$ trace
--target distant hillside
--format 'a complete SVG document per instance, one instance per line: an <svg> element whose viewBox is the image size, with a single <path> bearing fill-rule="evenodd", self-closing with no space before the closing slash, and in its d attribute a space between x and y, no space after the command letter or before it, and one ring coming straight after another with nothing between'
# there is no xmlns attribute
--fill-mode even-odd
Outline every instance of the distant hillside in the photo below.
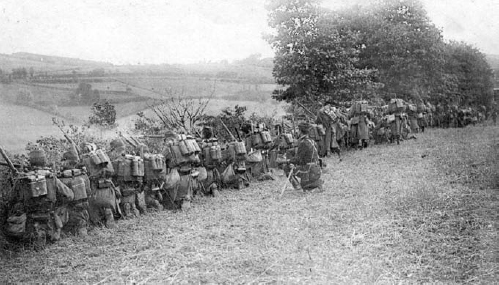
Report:
<svg viewBox="0 0 499 285"><path fill-rule="evenodd" d="M65 72L69 73L73 70L80 72L87 72L91 70L100 68L109 69L113 67L113 65L109 63L62 57L55 56L51 56L20 52L9 55L5 54L0 54L0 68L5 73L11 72L15 68L19 68L23 67L28 69L32 67L37 73L42 72Z"/></svg>
<svg viewBox="0 0 499 285"><path fill-rule="evenodd" d="M108 63L74 58L70 58L57 56L51 56L35 54L22 52L17 52L19 53L14 53L10 56L17 58L32 61L36 61L54 64L74 66L82 66L103 67L112 67L114 64Z"/></svg>
<svg viewBox="0 0 499 285"><path fill-rule="evenodd" d="M123 74L148 75L162 75L183 77L188 76L192 76L204 78L214 78L232 81L242 81L254 83L273 83L274 81L272 76L273 58L260 58L259 55L253 55L233 63L226 61L190 64L122 65L114 65L109 63L71 58L19 52L10 55L4 54L0 54L0 68L4 74L11 73L13 69L20 68L33 69L35 74L55 76L70 76L74 73L80 75L91 74L101 76Z"/></svg>

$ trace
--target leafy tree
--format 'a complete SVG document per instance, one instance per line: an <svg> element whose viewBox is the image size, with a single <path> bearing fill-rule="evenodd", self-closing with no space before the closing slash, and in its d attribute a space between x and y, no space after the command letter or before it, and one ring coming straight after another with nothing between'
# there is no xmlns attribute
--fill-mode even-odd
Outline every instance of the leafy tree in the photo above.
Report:
<svg viewBox="0 0 499 285"><path fill-rule="evenodd" d="M444 45L441 31L436 28L427 15L421 2L417 0L377 0L371 6L363 7L359 6L340 12L341 16L345 18L344 27L359 36L357 45L361 46L357 68L378 69L376 81L383 84L382 93L388 98L392 96L417 99L427 99L431 94L444 92L441 87L445 85L447 78L443 68L445 59L443 51Z"/></svg>
<svg viewBox="0 0 499 285"><path fill-rule="evenodd" d="M22 68L16 68L12 69L12 75L13 79L26 79L28 73L25 67L20 67Z"/></svg>
<svg viewBox="0 0 499 285"><path fill-rule="evenodd" d="M328 10L320 8L318 0L277 0L268 2L267 7L269 11L269 26L277 31L274 35L270 35L266 38L275 51L273 75L278 83L283 86L285 90L276 90L273 97L278 100L292 101L296 99L301 101L320 100L324 101L331 98L353 98L357 91L371 84L372 71L367 69L360 69L355 66L360 51L357 45L357 35L348 30L339 30L338 27L343 18Z"/></svg>
<svg viewBox="0 0 499 285"><path fill-rule="evenodd" d="M237 135L235 132L236 129L240 129L242 125L246 122L245 113L248 109L244 106L235 105L233 108L227 107L221 111L221 113L215 116L211 115L207 115L203 117L203 125L206 126L211 127L214 135L223 141L230 141L233 139L221 123L222 122L225 124L233 136L237 139Z"/></svg>
<svg viewBox="0 0 499 285"><path fill-rule="evenodd" d="M493 96L494 79L492 70L489 65L484 54L474 47L462 42L450 42L446 47L446 63L445 67L448 74L453 77L455 83L449 95L449 99L461 105L483 105L487 106L491 103Z"/></svg>
<svg viewBox="0 0 499 285"><path fill-rule="evenodd" d="M88 83L82 82L78 84L78 86L74 93L72 94L71 99L72 102L78 104L90 104L99 100L100 100L100 94L98 90L92 90L92 85Z"/></svg>
<svg viewBox="0 0 499 285"><path fill-rule="evenodd" d="M154 118L149 117L143 112L138 112L136 115L139 117L134 120L134 129L145 135L155 135L160 134L163 129L164 129L164 125L162 124L161 120Z"/></svg>
<svg viewBox="0 0 499 285"><path fill-rule="evenodd" d="M26 88L22 88L18 91L16 99L16 103L22 105L30 105L33 103L34 97L30 90Z"/></svg>
<svg viewBox="0 0 499 285"><path fill-rule="evenodd" d="M89 119L89 124L93 124L108 127L114 126L116 121L116 113L115 106L111 104L107 101L101 102L95 102L92 107L92 113Z"/></svg>

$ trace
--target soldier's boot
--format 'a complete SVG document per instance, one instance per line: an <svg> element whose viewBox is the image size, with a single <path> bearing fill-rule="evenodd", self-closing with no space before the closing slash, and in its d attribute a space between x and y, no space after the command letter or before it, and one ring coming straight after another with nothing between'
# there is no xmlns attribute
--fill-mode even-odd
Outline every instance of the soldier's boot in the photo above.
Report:
<svg viewBox="0 0 499 285"><path fill-rule="evenodd" d="M138 217L140 214L145 215L147 214L147 209L145 193L143 192L136 194L136 203L134 204L132 204L132 211L134 206L139 211L139 215L134 214ZM135 214L135 209L134 212Z"/></svg>
<svg viewBox="0 0 499 285"><path fill-rule="evenodd" d="M219 196L219 192L217 186L214 184L213 184L209 187L211 187L211 192L213 196L214 197L215 197Z"/></svg>
<svg viewBox="0 0 499 285"><path fill-rule="evenodd" d="M81 237L86 238L88 235L87 228L85 227L79 227L77 230L77 235Z"/></svg>
<svg viewBox="0 0 499 285"><path fill-rule="evenodd" d="M41 250L45 248L46 244L46 235L45 231L37 230L35 234L35 237L33 241L33 245L35 250Z"/></svg>
<svg viewBox="0 0 499 285"><path fill-rule="evenodd" d="M160 201L154 200L152 203L154 208L159 211L161 211L165 208L158 202Z"/></svg>
<svg viewBox="0 0 499 285"><path fill-rule="evenodd" d="M185 199L181 201L181 205L180 206L181 210L189 210L191 207L191 201L189 199Z"/></svg>
<svg viewBox="0 0 499 285"><path fill-rule="evenodd" d="M52 241L59 241L61 236L61 230L60 228L56 228L54 231L54 232L52 236Z"/></svg>
<svg viewBox="0 0 499 285"><path fill-rule="evenodd" d="M53 227L55 228L54 231L54 232L51 238L52 241L59 241L61 236L61 230L63 226L62 220L61 219L59 215L55 214L54 215L53 217L54 221Z"/></svg>
<svg viewBox="0 0 499 285"><path fill-rule="evenodd" d="M130 203L124 203L123 206L123 211L126 219L127 217L127 219L131 218L132 214L131 211L131 207Z"/></svg>
<svg viewBox="0 0 499 285"><path fill-rule="evenodd" d="M137 208L135 204L131 204L131 209L133 213L134 216L136 217L140 217L141 213L140 212Z"/></svg>
<svg viewBox="0 0 499 285"><path fill-rule="evenodd" d="M237 182L236 189L239 190L240 190L244 188L244 184L243 179L238 179L238 184Z"/></svg>
<svg viewBox="0 0 499 285"><path fill-rule="evenodd" d="M111 209L110 208L106 208L104 209L105 215L105 224L106 228L113 229L117 226L116 225L114 218L114 215Z"/></svg>

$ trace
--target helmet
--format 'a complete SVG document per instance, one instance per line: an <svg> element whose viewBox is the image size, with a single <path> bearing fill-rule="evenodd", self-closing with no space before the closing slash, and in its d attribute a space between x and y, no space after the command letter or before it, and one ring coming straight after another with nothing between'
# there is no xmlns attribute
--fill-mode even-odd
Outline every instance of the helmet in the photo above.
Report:
<svg viewBox="0 0 499 285"><path fill-rule="evenodd" d="M46 159L46 155L44 150L42 149L38 149L30 151L28 155L31 166L40 167L45 167L47 163Z"/></svg>

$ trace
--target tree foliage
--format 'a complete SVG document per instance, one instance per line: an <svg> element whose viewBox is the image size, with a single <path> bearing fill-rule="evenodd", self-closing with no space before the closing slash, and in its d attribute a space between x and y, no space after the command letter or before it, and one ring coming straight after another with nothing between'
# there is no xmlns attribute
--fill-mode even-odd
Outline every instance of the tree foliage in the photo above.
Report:
<svg viewBox="0 0 499 285"><path fill-rule="evenodd" d="M420 2L416 0L379 0L370 6L364 7L356 7L339 13L349 19L344 22L349 29L358 35L358 45L362 46L357 65L359 68L378 69L377 81L383 83L382 94L386 98L393 96L420 99L427 99L429 95L438 91L444 77L444 60L443 51L444 45L441 33L431 22Z"/></svg>
<svg viewBox="0 0 499 285"><path fill-rule="evenodd" d="M285 1L271 1L267 6L269 13L269 25L276 30L276 34L268 36L268 41L276 53L274 64L273 74L278 84L283 86L286 90L274 92L274 99L290 101L297 99L302 100L326 100L330 98L352 98L359 89L367 87L371 82L372 70L360 69L355 66L360 51L357 45L357 35L348 30L339 30L338 27L342 19L330 11L320 8L317 1L311 0L289 0Z"/></svg>
<svg viewBox="0 0 499 285"><path fill-rule="evenodd" d="M111 127L115 125L116 119L116 113L115 106L111 104L107 101L102 101L104 102L99 101L94 103L91 110L91 115L88 123L105 127Z"/></svg>
<svg viewBox="0 0 499 285"><path fill-rule="evenodd" d="M71 101L76 104L80 105L81 104L91 104L96 102L100 100L100 94L98 90L94 89L92 89L92 85L88 83L82 82L78 84L78 86L74 93L71 96Z"/></svg>
<svg viewBox="0 0 499 285"><path fill-rule="evenodd" d="M276 52L273 73L276 80L285 90L274 90L274 99L292 101L297 99L304 103L328 100L375 99L386 99L397 97L415 101L428 100L435 102L444 100L465 104L489 104L492 97L492 73L483 53L474 48L462 43L445 43L441 32L430 20L420 0L377 0L368 5L358 5L347 9L332 11L320 7L318 0L275 0L268 2L269 24L276 32L266 38Z"/></svg>
<svg viewBox="0 0 499 285"><path fill-rule="evenodd" d="M203 125L211 128L215 137L222 141L231 141L238 138L237 132L238 132L246 121L245 114L248 109L244 106L235 105L233 108L227 107L221 111L218 115L207 115L203 117ZM226 130L223 124L227 127ZM228 133L227 129L230 131Z"/></svg>
<svg viewBox="0 0 499 285"><path fill-rule="evenodd" d="M455 96L448 96L450 100L463 105L488 105L491 101L493 97L493 73L486 59L484 54L474 47L462 42L450 42L446 47L446 54L447 58L445 67L448 74L452 74L455 83L451 93Z"/></svg>

